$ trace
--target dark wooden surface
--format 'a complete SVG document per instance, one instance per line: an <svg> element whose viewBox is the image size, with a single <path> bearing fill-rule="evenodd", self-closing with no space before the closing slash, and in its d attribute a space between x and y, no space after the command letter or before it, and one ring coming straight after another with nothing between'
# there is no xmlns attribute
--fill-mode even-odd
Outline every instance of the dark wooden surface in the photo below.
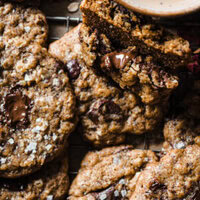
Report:
<svg viewBox="0 0 200 200"><path fill-rule="evenodd" d="M177 18L163 19L155 19L160 23L166 27L171 29L190 41L192 49L194 50L200 47L200 12L194 14L182 17ZM87 152L94 149L91 145L84 141L78 131L74 131L76 132L72 133L69 139L69 171L71 182L76 175L79 168L81 160ZM129 135L126 140L126 144L133 144L136 148L140 148L151 149L156 151L161 149L161 145L163 141L162 136L161 129L157 129L154 133L141 136L137 136ZM59 1L55 1L55 3L45 3L42 5L42 9L47 16L62 16L81 17L80 11L73 13L68 13L67 8L68 4L75 1L63 0ZM66 22L50 21L50 28L49 41L51 41L51 38L60 37L66 32ZM70 29L77 24L70 23Z"/></svg>

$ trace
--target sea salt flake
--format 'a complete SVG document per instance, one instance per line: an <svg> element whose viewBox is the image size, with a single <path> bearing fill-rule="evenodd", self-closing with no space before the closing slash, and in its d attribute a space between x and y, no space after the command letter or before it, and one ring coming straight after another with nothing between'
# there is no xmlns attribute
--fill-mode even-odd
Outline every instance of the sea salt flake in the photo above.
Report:
<svg viewBox="0 0 200 200"><path fill-rule="evenodd" d="M119 184L120 184L124 185L125 183L125 179L121 179L119 182Z"/></svg>
<svg viewBox="0 0 200 200"><path fill-rule="evenodd" d="M14 141L11 137L8 141L9 144L14 144Z"/></svg>
<svg viewBox="0 0 200 200"><path fill-rule="evenodd" d="M121 193L122 197L125 197L127 195L127 191L126 190L122 190Z"/></svg>
<svg viewBox="0 0 200 200"><path fill-rule="evenodd" d="M37 126L32 129L33 133L38 133L41 132L39 131L43 129L39 126Z"/></svg>
<svg viewBox="0 0 200 200"><path fill-rule="evenodd" d="M113 159L113 163L116 165L119 164L120 160L118 157L114 157Z"/></svg>
<svg viewBox="0 0 200 200"><path fill-rule="evenodd" d="M182 141L180 141L180 142L175 145L175 146L177 149L181 149L185 148L185 143Z"/></svg>
<svg viewBox="0 0 200 200"><path fill-rule="evenodd" d="M1 164L5 164L7 159L5 158L1 158L0 161Z"/></svg>
<svg viewBox="0 0 200 200"><path fill-rule="evenodd" d="M47 198L47 200L53 200L53 195L48 195Z"/></svg>
<svg viewBox="0 0 200 200"><path fill-rule="evenodd" d="M24 29L26 32L30 32L30 27L28 26L26 27L24 27Z"/></svg>
<svg viewBox="0 0 200 200"><path fill-rule="evenodd" d="M36 152L37 144L36 142L32 142L26 147L25 152L26 153L31 152L35 153L33 152Z"/></svg>
<svg viewBox="0 0 200 200"><path fill-rule="evenodd" d="M46 147L47 150L49 151L52 147L51 143L50 145L49 143Z"/></svg>
<svg viewBox="0 0 200 200"><path fill-rule="evenodd" d="M104 193L100 195L100 200L104 200L107 199L107 195Z"/></svg>
<svg viewBox="0 0 200 200"><path fill-rule="evenodd" d="M117 197L119 196L119 191L117 190L114 191L114 196Z"/></svg>
<svg viewBox="0 0 200 200"><path fill-rule="evenodd" d="M59 79L55 78L53 80L53 85L55 86L59 86L60 84Z"/></svg>
<svg viewBox="0 0 200 200"><path fill-rule="evenodd" d="M54 132L53 134L53 138L52 136L53 140L54 142L57 138L57 136Z"/></svg>

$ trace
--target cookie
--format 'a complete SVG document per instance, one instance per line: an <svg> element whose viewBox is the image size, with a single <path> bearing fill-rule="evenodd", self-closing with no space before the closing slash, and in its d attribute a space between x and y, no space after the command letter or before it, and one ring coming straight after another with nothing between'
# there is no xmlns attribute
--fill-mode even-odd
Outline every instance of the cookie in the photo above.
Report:
<svg viewBox="0 0 200 200"><path fill-rule="evenodd" d="M55 57L65 63L65 68L69 75L78 103L79 114L83 128L82 128L84 136L95 145L105 145L116 144L124 141L125 133L138 134L142 134L150 131L154 129L162 119L163 111L163 104L144 104L141 100L138 94L132 92L132 91L120 89L117 85L102 74L98 67L99 63L97 57L99 52L103 51L105 52L109 51L109 46L102 45L107 41L105 35L96 35L96 32L91 32L89 28L83 24L81 24L65 35L64 37L50 45L49 52Z"/></svg>
<svg viewBox="0 0 200 200"><path fill-rule="evenodd" d="M196 145L192 145L184 149L177 149L169 151L165 156L163 156L159 162L150 164L141 172L139 177L135 188L130 200L151 200L155 199L178 200L196 200L200 198L200 152L200 147Z"/></svg>
<svg viewBox="0 0 200 200"><path fill-rule="evenodd" d="M190 56L191 51L189 46L189 42L178 36L166 30L158 25L149 17L138 14L126 8L115 1L111 0L83 0L80 7L83 14L83 23L84 23L91 27L96 28L100 31L105 34L115 43L126 48L129 46L135 45L139 49L141 54L145 54L152 55L154 59L161 63L166 67L176 68L187 63Z"/></svg>
<svg viewBox="0 0 200 200"><path fill-rule="evenodd" d="M0 192L1 200L15 199L16 200L33 200L37 199L44 200L52 200L54 199L59 200L63 200L66 196L69 185L68 174L67 176L68 170L68 161L66 157L67 156L63 156L58 159L53 161L42 167L39 171L35 173L25 177L21 177L20 179L1 179L0 182Z"/></svg>
<svg viewBox="0 0 200 200"><path fill-rule="evenodd" d="M73 130L75 126L76 117L75 98L67 75L62 68L62 64L57 61L48 54L47 49L40 46L45 42L46 30L45 18L38 10L30 8L26 9L10 4L3 4L0 8L1 12L0 19L1 28L0 54L0 146L0 177L8 177L12 178L31 173L37 170L44 164L60 154L64 147L68 136ZM29 27L28 33L25 31Z"/></svg>
<svg viewBox="0 0 200 200"><path fill-rule="evenodd" d="M9 3L0 3L0 37L1 35L0 44L0 49L1 65L8 67L16 62L15 58L21 49L27 47L31 44L38 43L36 44L44 45L46 41L48 34L48 28L45 16L42 12L35 8L24 8L24 7Z"/></svg>
<svg viewBox="0 0 200 200"><path fill-rule="evenodd" d="M190 118L187 118L183 116L179 116L179 117L170 120L165 123L163 132L164 134L165 141L163 145L164 150L166 151L171 148L176 149L182 149L187 147L189 145L197 143L200 147L200 127L198 121L196 121Z"/></svg>
<svg viewBox="0 0 200 200"><path fill-rule="evenodd" d="M199 117L200 105L199 107L200 95L200 80L196 79L195 81L195 76L193 76L191 81L190 78L183 79L189 83L189 89L185 83L181 86L183 88L177 88L180 90L175 91L175 95L177 95L173 97L173 104L172 108L170 112L170 117L166 120L163 131L165 140L165 142L163 145L164 150L166 151L170 148L180 149L185 148L189 145L193 144L195 143L200 145L200 134ZM182 89L184 94L181 94L181 92ZM176 98L176 96L178 97L180 98Z"/></svg>
<svg viewBox="0 0 200 200"><path fill-rule="evenodd" d="M106 148L100 151L90 152L86 155L81 164L81 167L79 171L70 188L69 195L70 200L78 199L83 200L98 200L125 199L129 199L138 177L142 170L149 163L156 162L157 158L154 153L148 150L134 150L132 146L121 146L115 147Z"/></svg>

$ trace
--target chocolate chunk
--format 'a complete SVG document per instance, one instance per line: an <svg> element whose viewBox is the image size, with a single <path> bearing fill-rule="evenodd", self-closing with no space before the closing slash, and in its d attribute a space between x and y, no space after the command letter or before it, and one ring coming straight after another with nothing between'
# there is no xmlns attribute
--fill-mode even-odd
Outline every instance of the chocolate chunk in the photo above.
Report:
<svg viewBox="0 0 200 200"><path fill-rule="evenodd" d="M8 120L8 124L9 123L13 126L21 127L21 128L28 123L28 113L30 106L30 100L27 96L23 95L21 91L18 90L13 93L8 94L5 98L5 106L6 116Z"/></svg>
<svg viewBox="0 0 200 200"><path fill-rule="evenodd" d="M94 196L96 200L100 200L104 199L109 200L115 200L114 191L115 190L114 186L112 186L102 191L98 192L91 193L92 195L93 196Z"/></svg>
<svg viewBox="0 0 200 200"><path fill-rule="evenodd" d="M109 53L102 57L101 61L101 65L102 69L105 69L105 71L110 71L114 68L115 69L123 69L129 61L131 61L135 56L132 51L127 51L129 52L113 52Z"/></svg>
<svg viewBox="0 0 200 200"><path fill-rule="evenodd" d="M88 117L96 124L97 124L99 120L98 119L99 115L98 114L98 110L96 109L92 109L88 111Z"/></svg>
<svg viewBox="0 0 200 200"><path fill-rule="evenodd" d="M151 191L155 194L159 192L159 191L163 191L167 189L167 188L164 184L160 183L156 180L154 180L151 185L150 188Z"/></svg>
<svg viewBox="0 0 200 200"><path fill-rule="evenodd" d="M98 119L101 113L103 115L109 115L105 118L109 118L108 116L111 114L117 114L119 115L119 119L121 119L120 112L121 114L121 109L119 105L115 104L112 100L103 99L105 100L102 100L93 104L87 114L88 114L88 116L94 123L98 123L99 120Z"/></svg>
<svg viewBox="0 0 200 200"><path fill-rule="evenodd" d="M121 109L119 106L112 101L107 101L106 103L105 101L106 111L107 113L112 114L116 114L120 113Z"/></svg>
<svg viewBox="0 0 200 200"><path fill-rule="evenodd" d="M72 60L70 61L66 64L66 68L70 77L70 78L75 79L77 79L80 73L80 71L81 69L79 64L77 60Z"/></svg>

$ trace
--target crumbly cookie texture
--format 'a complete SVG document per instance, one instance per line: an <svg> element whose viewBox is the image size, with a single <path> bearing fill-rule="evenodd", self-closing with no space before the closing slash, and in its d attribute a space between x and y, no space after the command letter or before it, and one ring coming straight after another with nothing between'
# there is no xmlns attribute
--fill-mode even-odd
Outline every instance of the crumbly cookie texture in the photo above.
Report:
<svg viewBox="0 0 200 200"><path fill-rule="evenodd" d="M151 55L159 62L163 64L172 68L176 68L187 63L190 56L191 51L189 46L189 42L178 36L169 32L161 27L155 24L150 17L143 16L134 12L129 10L115 1L111 0L84 0L81 4L81 10L83 13L83 22L92 27L97 29L108 36L115 43L126 48L135 44L142 54L146 54Z"/></svg>
<svg viewBox="0 0 200 200"><path fill-rule="evenodd" d="M78 101L79 113L83 127L84 136L96 145L106 145L119 143L123 141L126 133L139 134L153 130L162 119L163 111L162 104L144 104L141 100L139 95L129 90L122 90L106 77L100 71L95 69L99 65L96 52L104 51L105 52L109 51L109 47L104 45L106 39L105 35L97 35L95 31L91 33L89 28L82 24L81 24L74 29L59 40L50 45L50 49L49 50L52 55L65 63L65 68L69 75Z"/></svg>
<svg viewBox="0 0 200 200"><path fill-rule="evenodd" d="M72 184L69 193L69 199L72 200L76 199L85 200L124 199L128 199L135 187L135 184L140 173L143 168L149 163L156 162L157 158L153 152L144 150L134 150L132 146L121 146L115 147L106 148L102 150L88 153L81 163L81 167L76 178L75 179Z"/></svg>
<svg viewBox="0 0 200 200"><path fill-rule="evenodd" d="M0 6L0 24L1 29L0 34L0 177L15 177L31 173L37 170L46 162L51 160L55 157L63 150L68 136L74 128L75 124L75 98L72 91L67 74L62 70L62 65L48 54L47 50L40 45L45 42L46 30L45 18L40 12L34 9L27 9L9 4L4 4Z"/></svg>
<svg viewBox="0 0 200 200"><path fill-rule="evenodd" d="M172 117L166 120L163 131L165 139L165 141L163 145L164 150L166 151L170 148L180 149L185 148L189 145L192 144L196 143L196 144L200 145L200 134L199 117L200 105L199 107L200 95L200 80L193 80L193 83L190 84L190 90L187 90L184 86L185 95L181 97L183 98L178 100L177 102L176 100L176 104L177 105L173 106L172 114L171 112ZM181 93L177 93L178 97Z"/></svg>
<svg viewBox="0 0 200 200"><path fill-rule="evenodd" d="M101 57L101 63L100 65L101 69L117 83L119 84L122 89L126 88L130 90L139 95L143 103L149 104L153 104L162 102L169 98L171 93L178 85L178 78L171 73L166 71L161 67L152 62L152 57L148 56L142 56L137 52L136 47L129 47L126 49L114 50L106 54Z"/></svg>
<svg viewBox="0 0 200 200"><path fill-rule="evenodd" d="M187 147L187 146L195 143L199 145L200 147L200 128L199 123L192 119L187 118L183 116L179 116L178 118L172 119L166 122L163 130L165 141L163 145L164 150L166 151L171 148L178 149L182 149Z"/></svg>
<svg viewBox="0 0 200 200"><path fill-rule="evenodd" d="M38 9L34 8L23 8L23 6L19 6L14 4L8 3L1 3L0 6L0 48L1 66L6 67L11 66L17 62L19 52L22 48L25 52L26 46L27 48L31 44L36 43L44 45L46 41L48 33L48 28L45 16Z"/></svg>
<svg viewBox="0 0 200 200"><path fill-rule="evenodd" d="M131 200L152 200L156 199L177 200L196 200L200 198L200 147L197 145L192 145L184 149L177 149L169 151L166 155L162 157L158 163L149 164L141 173L139 177L134 191L130 199Z"/></svg>
<svg viewBox="0 0 200 200"><path fill-rule="evenodd" d="M20 179L1 179L0 186L0 192L1 200L6 200L10 199L19 200L33 200L37 199L44 200L52 200L54 199L59 200L63 200L66 196L69 185L68 174L67 176L68 170L68 162L67 158L63 156L63 157L60 158L51 162L44 166L37 172L25 177L21 177Z"/></svg>

